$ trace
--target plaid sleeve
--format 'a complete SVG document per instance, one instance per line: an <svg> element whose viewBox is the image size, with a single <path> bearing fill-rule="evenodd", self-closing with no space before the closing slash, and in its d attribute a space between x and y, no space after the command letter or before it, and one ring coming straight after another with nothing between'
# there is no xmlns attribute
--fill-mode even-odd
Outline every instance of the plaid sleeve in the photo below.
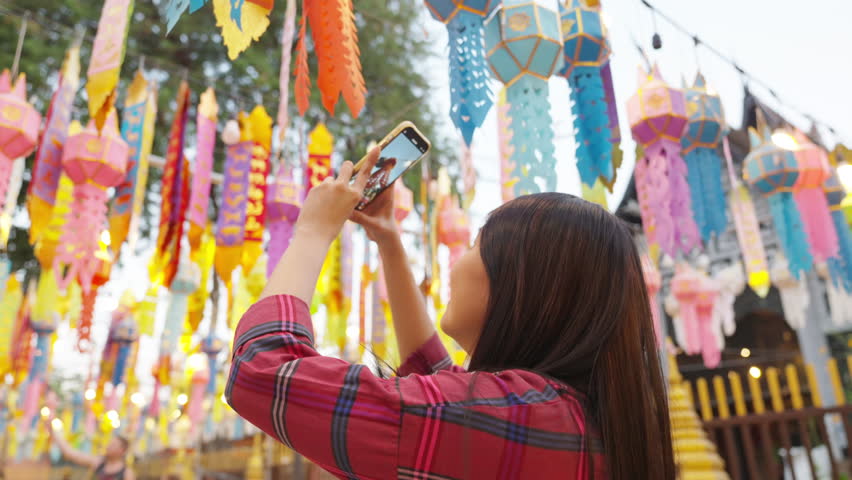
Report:
<svg viewBox="0 0 852 480"><path fill-rule="evenodd" d="M321 356L315 349L309 308L303 301L291 296L278 296L265 299L252 306L239 323L235 336L233 359L225 394L230 405L247 420L327 470L343 478L394 478L396 474L398 437L401 423L401 396L395 379L387 380L376 378L364 365L354 365L335 358Z"/></svg>
<svg viewBox="0 0 852 480"><path fill-rule="evenodd" d="M447 351L441 342L437 332L416 351L409 356L400 366L398 370L399 376L403 377L411 374L430 375L443 370L460 373L466 370L453 364Z"/></svg>

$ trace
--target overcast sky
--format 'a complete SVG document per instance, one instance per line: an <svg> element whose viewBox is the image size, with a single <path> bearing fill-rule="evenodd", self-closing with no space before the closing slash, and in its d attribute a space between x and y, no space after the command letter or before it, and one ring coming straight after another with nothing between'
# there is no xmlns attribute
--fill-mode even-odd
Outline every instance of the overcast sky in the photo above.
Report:
<svg viewBox="0 0 852 480"><path fill-rule="evenodd" d="M832 125L847 145L852 139L852 35L847 23L852 16L852 2L841 0L811 0L807 2L786 0L716 0L712 2L689 0L653 0L654 5L772 87L782 100ZM639 0L604 0L603 4L614 52L612 62L625 156L613 197L621 198L634 164L632 142L624 106L637 87L637 67L643 62L633 42L634 37L648 52L652 61L658 62L666 80L679 86L683 77L691 82L696 72L696 56L691 39L676 31L660 17L656 22L664 47L656 52L649 47L653 28L651 15ZM483 126L477 133L473 145L473 159L479 175L476 198L472 208L475 229L481 224L485 214L500 203L496 118L493 110ZM550 81L552 112L556 137L558 190L579 194L579 182L574 160L569 93L566 81L558 76ZM125 258L126 268L116 271L98 301L93 335L99 356L105 337L110 314L122 292L130 287L140 297L147 286L139 279L146 275L148 252L137 258ZM698 62L710 86L721 94L729 124L738 127L741 119L742 80L735 70L703 49L699 49ZM449 102L446 51L447 36L443 26L429 17L423 8L424 31L440 57L425 66L439 86L433 101L439 111L448 112ZM75 333L65 327L60 331L53 367L66 373L85 373L88 363L87 358L73 351ZM150 371L156 356L156 341L143 337L138 369L145 391L151 386ZM762 88L753 85L752 90L770 105L806 129L810 126L808 121L774 99ZM167 297L163 296L163 304L159 310L158 333L163 321ZM451 132L449 117L445 116L444 128ZM226 329L220 328L222 339L230 336ZM362 248L356 245L356 266ZM825 141L832 143L836 140L828 136Z"/></svg>

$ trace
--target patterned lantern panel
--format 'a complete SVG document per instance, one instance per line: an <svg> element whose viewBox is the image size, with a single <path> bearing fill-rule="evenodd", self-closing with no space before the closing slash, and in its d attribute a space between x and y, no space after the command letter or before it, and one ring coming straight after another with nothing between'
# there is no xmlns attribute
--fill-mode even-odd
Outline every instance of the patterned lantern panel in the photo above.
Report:
<svg viewBox="0 0 852 480"><path fill-rule="evenodd" d="M268 252L267 275L270 276L284 252L287 248L292 238L294 226L299 214L304 194L304 187L300 182L294 181L291 170L287 166L282 164L272 185L268 206L268 220L271 239L269 243Z"/></svg>
<svg viewBox="0 0 852 480"><path fill-rule="evenodd" d="M506 95L509 109L512 150L511 160L515 165L514 177L518 179L514 186L515 195L542 191L536 179L543 180L547 190L555 190L556 184L554 148L547 80L562 64L562 42L557 2L553 0L505 0L497 14L492 15L485 24L485 36L488 61L494 75L506 85Z"/></svg>
<svg viewBox="0 0 852 480"><path fill-rule="evenodd" d="M802 132L798 131L793 135L798 147L794 152L796 158L799 175L794 190L794 198L801 215L815 262L820 263L838 255L838 240L826 197L822 187L831 174L831 170L828 158L828 154L825 150L811 142ZM832 278L839 279L842 275L840 271L832 269Z"/></svg>
<svg viewBox="0 0 852 480"><path fill-rule="evenodd" d="M692 87L685 89L687 113L689 117L688 127L682 141L684 157L687 167L687 180L689 184L694 218L704 241L709 241L712 235L720 235L727 228L727 221L725 197L722 181L722 159L719 153L719 149L726 126L720 97L708 90L704 76L699 72Z"/></svg>
<svg viewBox="0 0 852 480"><path fill-rule="evenodd" d="M671 279L671 291L678 303L679 327L682 332L682 346L687 354L701 354L706 367L715 368L721 360L721 354L715 330L714 307L718 294L718 288L712 280L704 273L693 268L687 264L683 263L677 265L675 276Z"/></svg>
<svg viewBox="0 0 852 480"><path fill-rule="evenodd" d="M34 150L37 143L41 121L41 116L26 100L26 76L22 73L12 87L10 71L6 70L0 74L0 209L2 209L11 175L13 163L16 158L28 156Z"/></svg>
<svg viewBox="0 0 852 480"><path fill-rule="evenodd" d="M700 243L698 230L692 215L690 189L686 179L686 165L681 155L681 139L687 128L686 98L683 91L669 87L663 80L658 69L655 65L649 74L640 70L640 90L628 101L628 115L633 136L643 147L643 156L636 161L635 178L645 232L649 242L658 244L665 253L674 256L679 251L687 254Z"/></svg>
<svg viewBox="0 0 852 480"><path fill-rule="evenodd" d="M483 38L483 21L500 2L493 0L425 0L426 5L434 18L446 24L449 36L449 45L451 108L451 118L468 145L471 143L475 129L480 127L493 103L488 86L489 73L485 58Z"/></svg>
<svg viewBox="0 0 852 480"><path fill-rule="evenodd" d="M793 196L792 191L799 177L798 164L794 153L773 143L770 131L765 125L761 114L758 110L758 129L749 129L752 150L745 160L743 176L744 180L768 198L776 230L784 253L789 263L789 269L795 278L799 278L800 271L809 271L813 262L800 214Z"/></svg>
<svg viewBox="0 0 852 480"><path fill-rule="evenodd" d="M124 179L128 163L129 148L118 132L116 115L113 109L99 135L92 121L84 131L68 138L63 154L63 167L67 176L75 183L73 205L54 262L54 267L61 290L65 288L74 276L78 276L84 292L88 293L99 267L95 254L98 250L98 242L105 225L107 205L107 189L119 185ZM63 268L68 266L68 271L63 275Z"/></svg>
<svg viewBox="0 0 852 480"><path fill-rule="evenodd" d="M592 187L598 179L607 184L612 184L614 177L612 158L613 148L609 114L610 109L602 69L608 64L611 51L601 17L600 6L589 6L587 0L569 0L559 6L564 43L563 47L564 67L559 73L568 80L571 89L572 111L574 115L574 126L577 162L581 180L585 185Z"/></svg>

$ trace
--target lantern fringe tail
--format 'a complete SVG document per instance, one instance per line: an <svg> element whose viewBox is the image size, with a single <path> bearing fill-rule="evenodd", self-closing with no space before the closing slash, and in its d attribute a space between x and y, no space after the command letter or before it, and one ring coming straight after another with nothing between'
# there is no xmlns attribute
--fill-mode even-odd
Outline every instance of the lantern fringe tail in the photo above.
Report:
<svg viewBox="0 0 852 480"><path fill-rule="evenodd" d="M722 177L721 158L714 150L700 147L691 151L684 156L687 167L687 180L689 185L692 202L693 216L702 238L705 242L709 241L712 235L721 235L727 227L727 219L725 199L725 195L721 181Z"/></svg>
<svg viewBox="0 0 852 480"><path fill-rule="evenodd" d="M793 195L801 214L810 247L816 262L823 261L838 254L838 241L833 222L831 217L827 200L821 187L802 189Z"/></svg>
<svg viewBox="0 0 852 480"><path fill-rule="evenodd" d="M554 191L556 187L555 163L552 126L548 100L549 89L546 81L526 76L507 88L507 101L510 106L509 113L513 135L511 139L513 150L510 160L516 165L513 177L519 179L513 188L516 196L540 192L541 188L535 180L540 177L544 182L547 191Z"/></svg>
<svg viewBox="0 0 852 480"><path fill-rule="evenodd" d="M638 162L635 170L637 191L639 195L640 210L645 231L650 243L655 243L659 245L662 251L671 256L675 257L674 228L673 221L670 214L669 197L670 182L666 174L667 166L667 161L661 150L654 144L645 149L645 155Z"/></svg>
<svg viewBox="0 0 852 480"><path fill-rule="evenodd" d="M118 349L117 355L116 357L112 381L115 388L122 383L125 369L128 361L131 348L130 344L121 344Z"/></svg>
<svg viewBox="0 0 852 480"><path fill-rule="evenodd" d="M480 127L493 104L488 84L490 73L484 58L482 18L469 12L461 11L447 26L449 35L450 65L451 118L454 124L461 132L466 144L470 145L476 128Z"/></svg>
<svg viewBox="0 0 852 480"><path fill-rule="evenodd" d="M838 238L839 248L839 257L833 257L828 259L828 264L831 276L836 285L842 285L846 292L852 293L852 233L843 212L839 210L831 212L832 217Z"/></svg>
<svg viewBox="0 0 852 480"><path fill-rule="evenodd" d="M12 174L12 171L15 159L11 159L0 153L0 209L3 209Z"/></svg>
<svg viewBox="0 0 852 480"><path fill-rule="evenodd" d="M693 215L690 195L690 187L687 181L687 167L680 154L681 150L681 143L662 140L666 145L663 150L668 160L668 171L670 202L670 210L674 235L675 246L685 253L689 253L689 251L700 244L700 236Z"/></svg>
<svg viewBox="0 0 852 480"><path fill-rule="evenodd" d="M582 182L591 188L599 177L606 183L611 181L613 176L611 133L609 127L610 120L608 114L604 84L600 74L600 70L596 68L582 68L578 67L569 78L571 89L572 111L574 119L577 165Z"/></svg>
<svg viewBox="0 0 852 480"><path fill-rule="evenodd" d="M771 195L768 199L771 211L781 245L789 264L789 270L796 279L800 279L800 273L810 271L813 263L813 259L809 250L803 224L792 193L783 192Z"/></svg>

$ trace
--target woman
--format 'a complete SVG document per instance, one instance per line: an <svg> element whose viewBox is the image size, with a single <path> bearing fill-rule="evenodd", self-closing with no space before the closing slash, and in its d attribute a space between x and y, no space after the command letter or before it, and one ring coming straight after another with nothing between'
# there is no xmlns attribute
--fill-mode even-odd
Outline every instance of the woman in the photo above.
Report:
<svg viewBox="0 0 852 480"><path fill-rule="evenodd" d="M362 202L366 204L370 202L384 189L388 186L390 182L391 174L397 163L397 159L393 157L389 158L381 157L375 165L375 170L368 180L364 190L363 198Z"/></svg>
<svg viewBox="0 0 852 480"><path fill-rule="evenodd" d="M248 420L339 477L349 479L584 479L588 478L672 480L675 475L666 398L640 260L627 228L602 208L567 195L553 193L519 197L492 212L472 248L458 260L451 274L451 299L440 324L471 355L468 371L452 365L434 330L394 224L391 188L362 213L352 212L367 181L363 171L350 186L351 164L345 163L337 179L329 178L310 192L304 204L291 245L279 263L259 301L245 314L236 331L233 362L226 393L232 407ZM347 217L361 224L380 248L400 356L405 359L396 379L379 379L363 366L319 355L313 344L309 305L327 249ZM379 154L373 151L370 167Z"/></svg>
<svg viewBox="0 0 852 480"><path fill-rule="evenodd" d="M65 459L79 466L89 468L93 474L90 478L94 480L134 480L135 476L131 469L127 467L126 458L130 444L126 438L116 435L111 438L102 457L90 454L74 449L63 436L54 431L52 425L49 421L46 426L51 437L62 453Z"/></svg>

